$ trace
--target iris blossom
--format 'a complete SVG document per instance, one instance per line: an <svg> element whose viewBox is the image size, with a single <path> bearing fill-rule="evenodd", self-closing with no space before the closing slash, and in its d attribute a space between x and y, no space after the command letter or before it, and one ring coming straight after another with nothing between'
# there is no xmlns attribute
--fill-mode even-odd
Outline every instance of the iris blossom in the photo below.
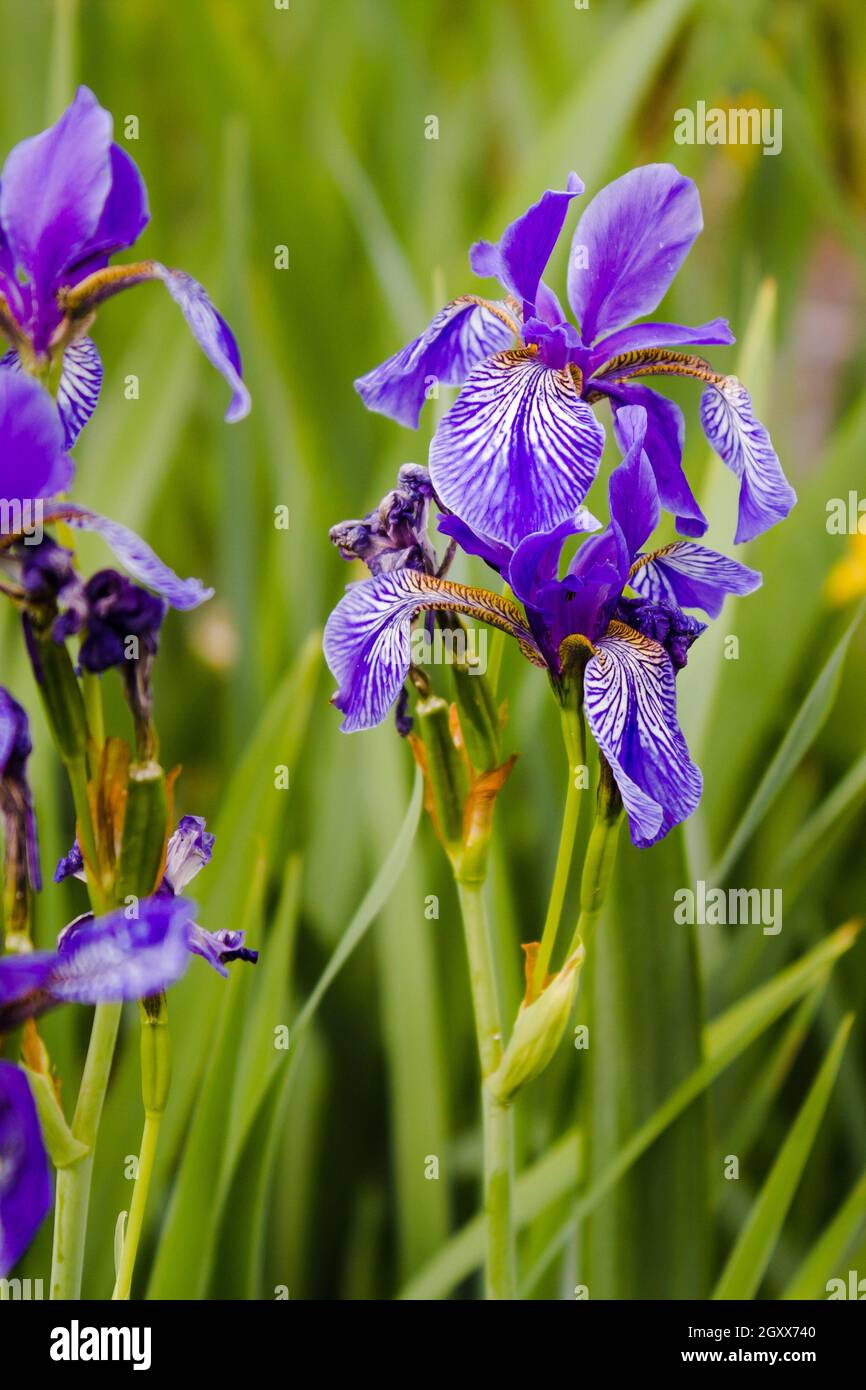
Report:
<svg viewBox="0 0 866 1390"><path fill-rule="evenodd" d="M25 369L56 385L57 403L64 427L66 447L70 448L97 405L102 379L102 365L95 344L86 335L99 304L120 291L148 280L161 281L180 308L201 349L228 382L233 396L225 418L233 422L246 416L251 404L234 335L201 286L186 274L151 260L111 267L111 257L134 244L150 220L146 188L133 159L112 140L112 118L88 88L80 87L71 105L52 127L19 143L8 155L0 177L0 335L11 345L4 364Z"/></svg>
<svg viewBox="0 0 866 1390"><path fill-rule="evenodd" d="M6 1277L28 1247L51 1206L53 1195L50 1169L35 1104L26 1075L21 1069L7 1061L0 1059L0 1279Z"/></svg>
<svg viewBox="0 0 866 1390"><path fill-rule="evenodd" d="M211 860L215 836L207 831L205 818L187 815L181 818L167 845L165 873L155 895L158 899L178 900L190 883ZM227 977L226 964L238 959L255 964L259 953L244 946L245 934L243 930L222 929L215 932L208 931L194 922L189 924L186 945L189 951L202 957L221 975ZM84 862L77 839L66 856L62 857L55 870L54 881L58 884L71 875L85 882Z"/></svg>
<svg viewBox="0 0 866 1390"><path fill-rule="evenodd" d="M605 435L590 406L605 397L611 402L615 430L622 446L622 411L637 404L647 412L646 449L662 506L674 515L679 533L699 538L708 525L682 470L684 418L676 405L638 380L648 376L686 376L704 384L699 415L709 442L740 482L737 542L750 540L787 515L797 498L785 478L768 433L755 416L749 394L736 378L718 374L700 357L678 349L734 342L726 320L717 318L696 327L642 320L658 307L703 225L696 185L668 164L637 167L601 190L587 206L574 232L568 274L568 298L577 326L566 318L558 299L542 278L573 198L584 190L574 173L563 192L550 190L506 229L498 243L476 242L470 253L470 266L478 276L497 279L506 293L503 301L465 294L444 308L418 338L355 383L367 407L415 427L431 382L463 387L433 437L429 460L432 485L441 503L477 532L514 547L529 533L548 531L567 521L584 499L598 471Z"/></svg>
<svg viewBox="0 0 866 1390"><path fill-rule="evenodd" d="M677 721L675 679L691 644L706 626L683 610L691 607L717 614L727 593L748 594L760 584L760 574L693 541L679 541L655 551L644 549L660 517L658 485L647 454L648 418L642 406L630 406L620 411L620 432L627 452L609 480L610 523L605 529L582 507L552 528L524 536L516 546L476 532L453 514L440 518L440 529L503 576L521 605L497 594L404 567L352 585L331 616L325 629L324 652L339 687L333 702L344 712L343 730L350 732L379 724L400 694L410 669L412 620L422 611L452 611L490 623L516 638L528 660L546 669L561 700L575 671L583 668L583 700L588 726L613 775L628 814L633 842L643 848L654 843L694 810L701 795L701 777L689 754ZM569 537L594 531L580 544L563 577L559 575L561 551Z"/></svg>
<svg viewBox="0 0 866 1390"><path fill-rule="evenodd" d="M135 917L130 918L125 907L96 918L87 913L62 930L56 950L0 957L0 1031L7 1031L59 1004L70 1002L88 1004L136 1000L168 988L183 975L188 965L195 903L183 898L153 896L141 900Z"/></svg>

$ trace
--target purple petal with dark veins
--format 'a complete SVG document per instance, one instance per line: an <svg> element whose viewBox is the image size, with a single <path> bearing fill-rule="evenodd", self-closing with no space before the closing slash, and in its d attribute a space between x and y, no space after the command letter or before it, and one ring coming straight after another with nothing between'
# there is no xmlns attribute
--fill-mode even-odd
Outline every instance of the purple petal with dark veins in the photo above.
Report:
<svg viewBox="0 0 866 1390"><path fill-rule="evenodd" d="M0 1278L5 1279L28 1248L52 1203L53 1195L50 1169L35 1104L26 1074L19 1067L0 1059Z"/></svg>
<svg viewBox="0 0 866 1390"><path fill-rule="evenodd" d="M226 321L216 309L202 286L184 271L172 270L154 261L153 276L161 281L180 308L195 338L208 360L225 378L232 390L232 398L225 416L226 422L233 423L245 418L251 407L250 394L243 381L240 353L234 336Z"/></svg>
<svg viewBox="0 0 866 1390"><path fill-rule="evenodd" d="M56 398L56 405L63 423L65 436L65 447L68 451L73 447L79 434L94 412L99 399L103 378L103 366L95 343L87 337L73 341L64 351L61 375ZM11 348L0 360L0 369L22 371L19 353Z"/></svg>
<svg viewBox="0 0 866 1390"><path fill-rule="evenodd" d="M437 314L422 334L391 357L354 382L355 387L368 409L385 415L410 428L416 428L429 390L434 385L461 386L473 367L485 358L509 346L515 337L505 323L483 306L466 299L458 299L445 307ZM504 311L506 305L496 305Z"/></svg>
<svg viewBox="0 0 866 1390"><path fill-rule="evenodd" d="M29 375L7 368L0 368L0 496L7 500L24 502L53 497L67 488L73 476L75 466L66 451L63 426L52 398L44 388Z"/></svg>
<svg viewBox="0 0 866 1390"><path fill-rule="evenodd" d="M584 704L589 728L611 768L628 815L632 840L638 847L650 847L693 812L698 805L702 789L701 773L691 760L677 721L675 675L671 660L659 643L616 621L596 644L596 653L588 662L584 678Z"/></svg>
<svg viewBox="0 0 866 1390"><path fill-rule="evenodd" d="M584 185L573 171L568 177L566 191L547 190L537 202L506 228L498 243L478 242L470 250L470 265L475 274L484 277L494 277L519 300L534 305L540 281L560 233L572 198L582 193Z"/></svg>
<svg viewBox="0 0 866 1390"><path fill-rule="evenodd" d="M139 581L159 594L173 607L179 610L193 609L213 596L214 590L203 586L202 582L197 578L182 579L159 558L147 543L128 528L119 523L72 503L64 503L45 508L45 520L59 519L78 529L95 532L102 536L123 566Z"/></svg>
<svg viewBox="0 0 866 1390"><path fill-rule="evenodd" d="M137 917L130 919L126 913L132 909L122 908L98 918L87 920L64 937L45 985L54 1003L74 1002L91 1004L139 999L168 988L184 974L189 961L189 941L197 904L183 898L154 896L140 900Z"/></svg>
<svg viewBox="0 0 866 1390"><path fill-rule="evenodd" d="M668 164L653 164L634 169L606 186L592 199L580 218L573 237L568 275L568 297L585 344L594 344L596 339L654 311L672 282L702 226L700 200L695 183Z"/></svg>
<svg viewBox="0 0 866 1390"><path fill-rule="evenodd" d="M464 613L503 629L523 643L528 655L536 646L517 605L495 594L430 576L413 569L394 570L351 586L330 615L325 628L323 645L325 657L339 688L332 701L345 715L341 728L348 733L376 725L384 720L399 694L409 670L411 651L411 625L414 616L423 610L443 610Z"/></svg>
<svg viewBox="0 0 866 1390"><path fill-rule="evenodd" d="M677 541L639 559L629 581L635 592L654 600L666 600L684 608L700 608L712 618L718 617L727 594L745 595L759 588L763 579L759 572L703 546L690 541Z"/></svg>
<svg viewBox="0 0 866 1390"><path fill-rule="evenodd" d="M532 354L521 352L500 353L475 367L459 396L441 422L432 441L429 459L432 482L441 503L477 532L513 546L532 532L551 530L571 515L586 495L596 475L604 446L604 430L587 404L581 401L569 371L551 371Z"/></svg>
<svg viewBox="0 0 866 1390"><path fill-rule="evenodd" d="M213 834L207 831L205 818L187 815L181 818L175 831L169 840L166 853L165 877L174 893L180 895L194 878L211 860L215 838Z"/></svg>
<svg viewBox="0 0 866 1390"><path fill-rule="evenodd" d="M740 480L739 512L735 543L743 543L756 537L787 516L797 500L796 493L787 481L767 430L755 416L750 395L736 377L728 376L719 387L709 385L702 396L700 408L701 424L710 443L726 465Z"/></svg>

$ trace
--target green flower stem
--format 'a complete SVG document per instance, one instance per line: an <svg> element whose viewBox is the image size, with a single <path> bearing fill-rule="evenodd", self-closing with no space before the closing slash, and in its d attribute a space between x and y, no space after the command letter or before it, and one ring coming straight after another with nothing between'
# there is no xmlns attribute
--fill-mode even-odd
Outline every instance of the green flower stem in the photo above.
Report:
<svg viewBox="0 0 866 1390"><path fill-rule="evenodd" d="M622 803L608 767L602 759L599 788L597 815L590 837L581 877L580 913L577 925L569 950L569 956L581 942L588 949L603 908L612 875L622 814Z"/></svg>
<svg viewBox="0 0 866 1390"><path fill-rule="evenodd" d="M94 876L98 871L99 862L87 784L87 772L84 756L73 758L65 758L64 762L71 788L80 843L85 862L88 890L94 912L98 914L108 911L112 904L100 881Z"/></svg>
<svg viewBox="0 0 866 1390"><path fill-rule="evenodd" d="M532 997L536 998L540 994L547 974L561 919L573 855L580 810L580 789L577 779L577 770L586 764L586 734L582 710L563 707L561 712L563 733L568 763L568 778L566 800L553 881L540 945L533 972Z"/></svg>
<svg viewBox="0 0 866 1390"><path fill-rule="evenodd" d="M162 1116L158 1114L145 1115L138 1165L129 1217L124 1237L122 1252L112 1300L129 1300L135 1263L142 1231L147 1200L156 1154Z"/></svg>
<svg viewBox="0 0 866 1390"><path fill-rule="evenodd" d="M57 1172L54 1236L50 1296L54 1300L78 1300L80 1293L94 1151L123 1005L111 1003L97 1006L80 1090L71 1127L73 1136L87 1146L88 1154L77 1162Z"/></svg>
<svg viewBox="0 0 866 1390"><path fill-rule="evenodd" d="M487 1247L485 1273L486 1298L493 1300L510 1300L516 1298L516 1268L512 1212L513 1158L513 1125L510 1109L494 1100L487 1081L498 1066L503 1053L503 1033L501 1012L497 995L489 932L483 898L483 883L476 881L461 881L458 876L457 885L464 926L481 1074L484 1158L483 1202L487 1225Z"/></svg>
<svg viewBox="0 0 866 1390"><path fill-rule="evenodd" d="M161 1122L167 1103L171 1071L171 1064L167 1001L165 993L142 1000L139 1005L141 1028L141 1066L142 1094L145 1118L132 1201L112 1300L129 1300L132 1281L158 1144Z"/></svg>

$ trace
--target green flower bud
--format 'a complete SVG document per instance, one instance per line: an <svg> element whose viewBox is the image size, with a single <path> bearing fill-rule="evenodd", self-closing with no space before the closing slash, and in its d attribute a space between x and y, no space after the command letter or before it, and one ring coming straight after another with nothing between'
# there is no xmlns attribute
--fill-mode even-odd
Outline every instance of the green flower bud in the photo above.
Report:
<svg viewBox="0 0 866 1390"><path fill-rule="evenodd" d="M584 954L583 946L579 945L561 971L550 979L540 995L530 1004L523 1003L519 1009L512 1033L500 1063L487 1082L494 1097L501 1104L508 1104L520 1088L540 1074L550 1062L564 1034L576 996Z"/></svg>

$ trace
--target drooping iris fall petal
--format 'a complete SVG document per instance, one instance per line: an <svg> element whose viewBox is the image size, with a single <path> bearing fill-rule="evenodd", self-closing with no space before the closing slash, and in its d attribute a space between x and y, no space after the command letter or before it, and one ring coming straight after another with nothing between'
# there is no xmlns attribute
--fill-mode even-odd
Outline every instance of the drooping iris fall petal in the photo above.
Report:
<svg viewBox="0 0 866 1390"><path fill-rule="evenodd" d="M580 395L570 371L547 368L533 353L517 350L488 358L471 372L460 394L439 425L431 445L429 464L434 487L443 504L476 532L514 547L530 533L552 529L570 516L583 501L597 473L604 445L604 429Z"/></svg>
<svg viewBox="0 0 866 1390"><path fill-rule="evenodd" d="M584 681L585 712L590 730L612 771L627 811L633 843L648 848L694 811L701 797L702 774L691 760L677 721L675 675L670 657L659 643L618 622L613 622L586 666Z"/></svg>

